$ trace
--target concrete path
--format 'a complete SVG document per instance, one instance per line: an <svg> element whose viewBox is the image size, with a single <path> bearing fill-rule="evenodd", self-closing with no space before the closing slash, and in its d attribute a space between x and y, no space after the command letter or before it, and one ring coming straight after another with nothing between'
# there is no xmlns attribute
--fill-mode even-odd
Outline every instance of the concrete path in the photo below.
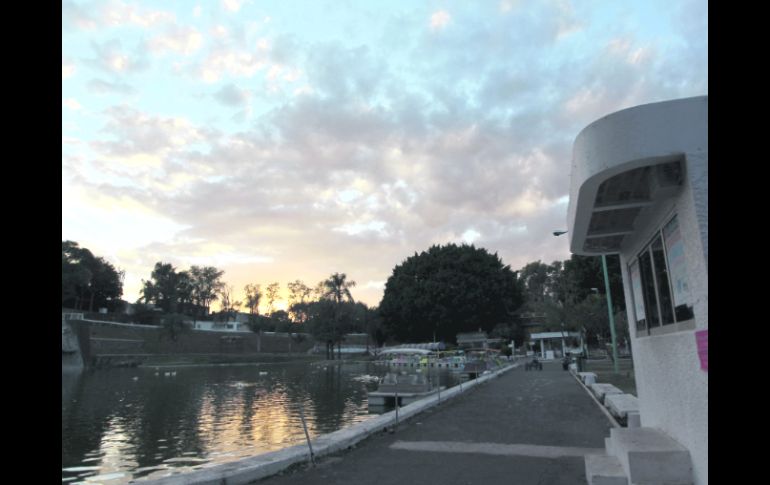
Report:
<svg viewBox="0 0 770 485"><path fill-rule="evenodd" d="M411 484L438 485L498 484L515 485L570 485L585 484L584 454L603 454L604 438L609 436L610 422L585 391L568 372L563 371L559 363L545 363L543 371L525 371L522 366L484 384L459 397L435 407L401 424L396 432L375 435L362 442L354 449L340 455L322 458L315 467L303 466L260 481L260 485L407 485Z"/></svg>

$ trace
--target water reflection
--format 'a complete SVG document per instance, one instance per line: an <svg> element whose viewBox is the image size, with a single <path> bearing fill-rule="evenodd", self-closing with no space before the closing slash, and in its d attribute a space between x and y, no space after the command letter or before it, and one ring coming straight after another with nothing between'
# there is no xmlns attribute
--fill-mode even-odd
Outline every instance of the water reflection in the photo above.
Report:
<svg viewBox="0 0 770 485"><path fill-rule="evenodd" d="M172 470L197 468L303 443L305 439L300 420L300 405L304 408L310 438L368 419L366 393L377 388L376 382L363 376L383 376L388 368L374 363L282 363L241 366L178 367L175 376L166 376L167 368L112 369L62 375L62 481L68 483L93 482L120 484L136 478L163 476Z"/></svg>

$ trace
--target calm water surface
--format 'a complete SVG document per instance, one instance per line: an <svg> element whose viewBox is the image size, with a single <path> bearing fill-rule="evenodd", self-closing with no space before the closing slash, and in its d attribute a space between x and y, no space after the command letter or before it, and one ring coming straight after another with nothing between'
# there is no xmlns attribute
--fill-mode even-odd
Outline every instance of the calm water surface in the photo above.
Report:
<svg viewBox="0 0 770 485"><path fill-rule="evenodd" d="M140 478L164 476L173 471L189 471L306 442L300 419L300 406L303 407L311 439L370 418L367 408L367 392L378 387L372 377L383 377L388 370L387 366L370 362L336 364L303 362L299 363L121 369L109 369L62 375L62 483L83 483L123 484ZM450 384L452 377L443 372L442 385ZM165 376L166 372L174 372L176 376Z"/></svg>

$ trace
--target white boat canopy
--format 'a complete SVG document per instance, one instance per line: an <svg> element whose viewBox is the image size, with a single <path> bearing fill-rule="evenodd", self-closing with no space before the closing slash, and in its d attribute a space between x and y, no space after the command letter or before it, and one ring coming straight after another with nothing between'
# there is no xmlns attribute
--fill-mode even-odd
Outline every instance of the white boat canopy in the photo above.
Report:
<svg viewBox="0 0 770 485"><path fill-rule="evenodd" d="M379 354L404 354L425 355L434 353L434 351L429 350L425 349L411 348L388 348L380 351L379 350Z"/></svg>

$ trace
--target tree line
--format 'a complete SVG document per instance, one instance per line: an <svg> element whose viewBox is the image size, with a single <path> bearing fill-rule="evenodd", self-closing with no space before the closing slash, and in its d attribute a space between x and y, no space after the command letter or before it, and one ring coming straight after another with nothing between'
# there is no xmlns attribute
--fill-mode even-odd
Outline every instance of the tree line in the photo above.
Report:
<svg viewBox="0 0 770 485"><path fill-rule="evenodd" d="M496 255L472 244L435 246L407 258L393 269L378 307L370 307L355 300L351 291L356 285L345 273L335 273L311 287L299 280L288 283L288 306L285 310L275 309L282 288L277 281L264 287L252 283L245 285L243 301L235 301L234 288L223 281L224 271L212 266L194 266L180 271L170 263L156 262L148 280L143 280L135 317L138 323L155 324L171 322L182 331L182 320L210 318L222 322L231 321L243 309L248 310L248 325L255 332L273 331L287 332L298 338L305 332L324 344L331 359L335 345L338 352L347 333L365 333L373 344L380 345L387 341L397 342L454 341L458 333L482 330L493 336L523 342L526 327L537 324L547 331L582 331L592 343L610 338L605 289L600 258L572 255L570 259L546 264L540 261L532 262L515 272ZM92 310L105 306L114 312L122 294L122 272L73 241L62 241L62 307ZM628 334L619 260L616 256L607 258L617 329L622 338ZM218 300L221 310L211 313L209 307ZM265 315L260 314L260 305L266 308Z"/></svg>

